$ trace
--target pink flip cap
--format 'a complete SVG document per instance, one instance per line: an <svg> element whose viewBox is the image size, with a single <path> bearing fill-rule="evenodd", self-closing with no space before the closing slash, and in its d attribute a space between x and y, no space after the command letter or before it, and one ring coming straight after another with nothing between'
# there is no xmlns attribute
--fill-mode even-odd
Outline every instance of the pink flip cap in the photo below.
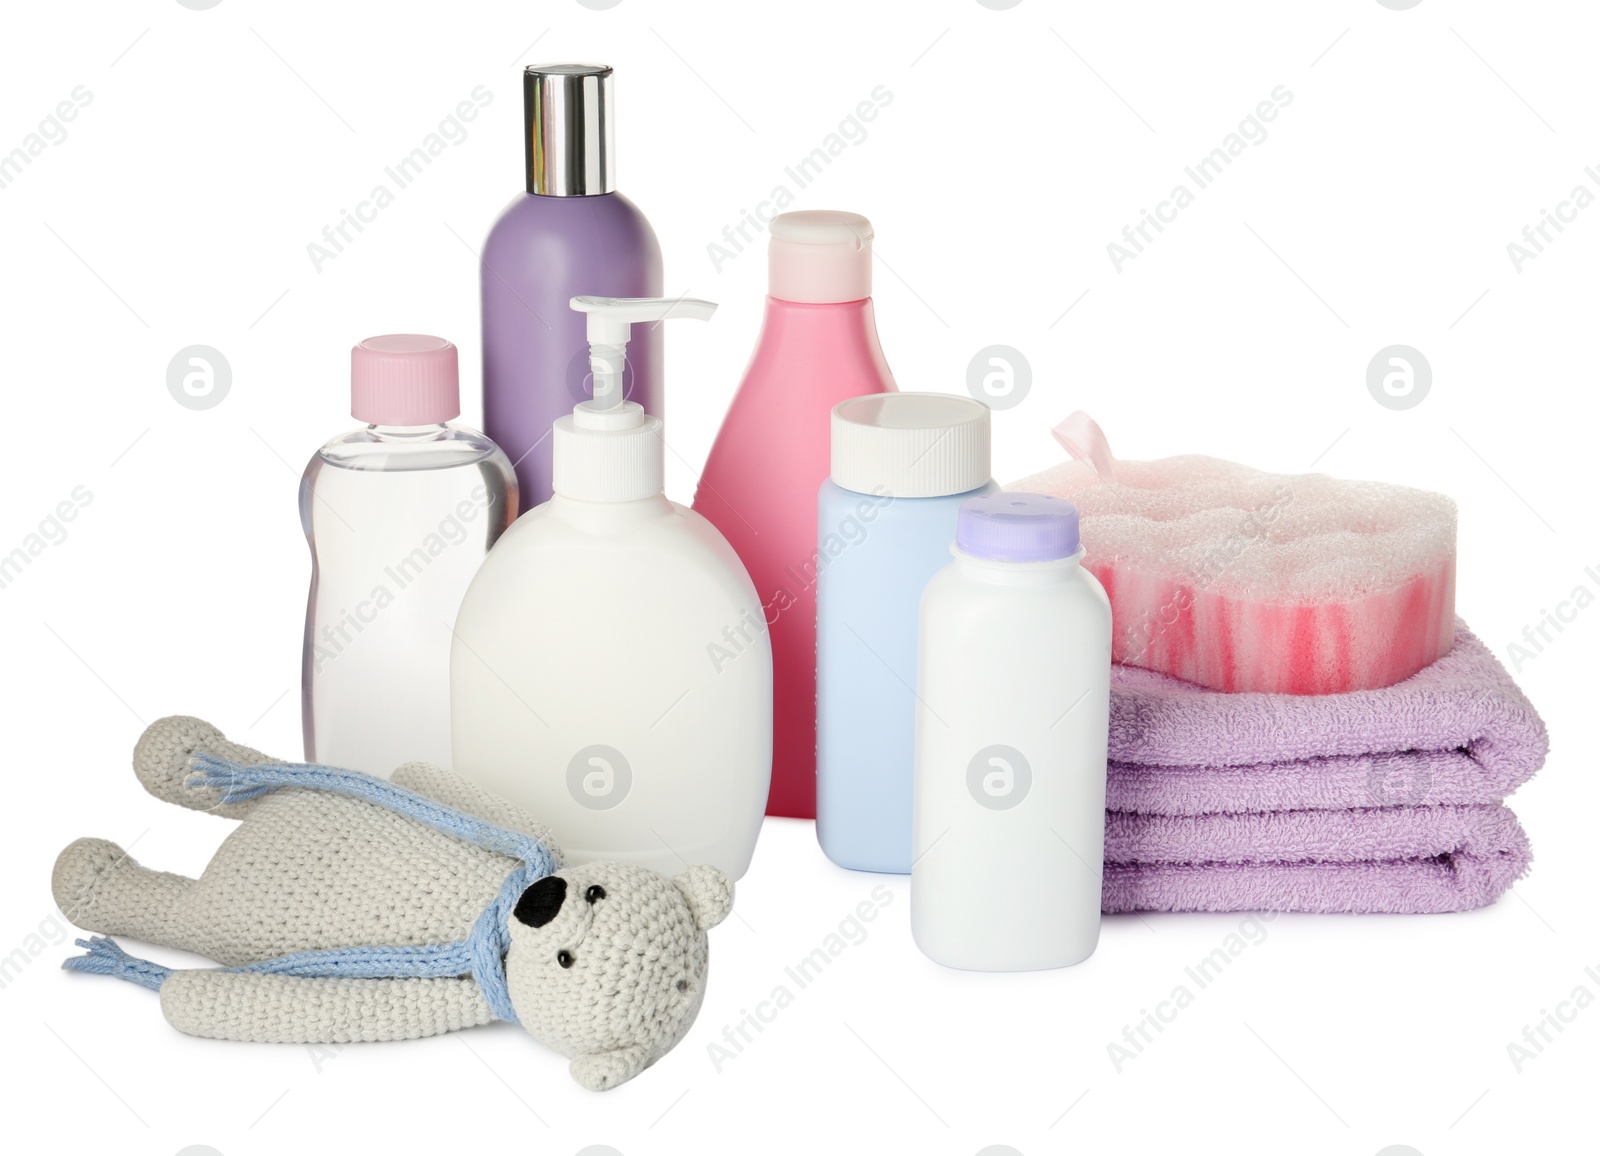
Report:
<svg viewBox="0 0 1600 1156"><path fill-rule="evenodd" d="M367 338L351 349L351 413L357 420L374 425L426 425L446 422L460 415L457 347L451 342L435 336L412 334L395 334Z"/></svg>
<svg viewBox="0 0 1600 1156"><path fill-rule="evenodd" d="M869 220L859 214L830 210L811 210L780 214L769 225L769 295L789 302L825 304L862 300L871 296L872 242L874 234Z"/></svg>

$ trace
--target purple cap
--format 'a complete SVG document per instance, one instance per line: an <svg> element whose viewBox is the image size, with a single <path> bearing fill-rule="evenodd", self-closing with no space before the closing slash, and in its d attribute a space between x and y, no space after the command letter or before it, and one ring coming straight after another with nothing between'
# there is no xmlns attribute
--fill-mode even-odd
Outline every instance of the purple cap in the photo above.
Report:
<svg viewBox="0 0 1600 1156"><path fill-rule="evenodd" d="M956 545L962 552L981 559L1008 562L1038 562L1068 558L1079 550L1079 512L1073 504L1059 498L1024 492L998 492L974 498L961 504L958 515Z"/></svg>

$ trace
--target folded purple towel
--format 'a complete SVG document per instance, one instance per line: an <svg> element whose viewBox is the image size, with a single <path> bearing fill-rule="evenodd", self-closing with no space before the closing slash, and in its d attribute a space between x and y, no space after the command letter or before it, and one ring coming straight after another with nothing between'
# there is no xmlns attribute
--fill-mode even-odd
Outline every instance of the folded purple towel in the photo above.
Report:
<svg viewBox="0 0 1600 1156"><path fill-rule="evenodd" d="M1518 820L1499 801L1539 770L1548 749L1548 735L1536 712L1489 650L1459 622L1451 654L1394 687L1326 696L1226 694L1139 669L1116 667L1113 674L1104 908L1107 912L1163 910L1429 913L1466 910L1490 903L1525 872L1532 856Z"/></svg>
<svg viewBox="0 0 1600 1156"><path fill-rule="evenodd" d="M1491 903L1525 872L1531 859L1527 839L1511 810L1498 806L1395 807L1370 810L1314 811L1173 817L1108 813L1104 911L1259 911L1437 913L1468 910Z"/></svg>
<svg viewBox="0 0 1600 1156"><path fill-rule="evenodd" d="M1219 692L1139 668L1113 667L1107 809L1173 815L1224 812L1500 802L1540 768L1548 750L1547 732L1537 713L1491 652L1458 619L1452 652L1408 679L1388 688L1322 696Z"/></svg>
<svg viewBox="0 0 1600 1156"><path fill-rule="evenodd" d="M1520 877L1529 862L1528 846L1513 816L1502 808L1514 841L1496 845L1486 857L1460 852L1429 858L1354 861L1260 862L1207 865L1181 864L1107 864L1103 892L1104 912L1161 911L1359 913L1428 914L1471 910L1492 903Z"/></svg>

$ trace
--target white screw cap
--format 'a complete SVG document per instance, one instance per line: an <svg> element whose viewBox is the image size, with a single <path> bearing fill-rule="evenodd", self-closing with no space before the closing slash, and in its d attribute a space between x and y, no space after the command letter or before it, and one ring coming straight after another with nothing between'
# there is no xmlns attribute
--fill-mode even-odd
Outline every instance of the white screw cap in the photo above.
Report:
<svg viewBox="0 0 1600 1156"><path fill-rule="evenodd" d="M861 493L882 493L905 498L946 496L974 490L990 480L990 407L970 398L947 394L899 392L861 396L836 404L831 413L831 480L842 488Z"/></svg>

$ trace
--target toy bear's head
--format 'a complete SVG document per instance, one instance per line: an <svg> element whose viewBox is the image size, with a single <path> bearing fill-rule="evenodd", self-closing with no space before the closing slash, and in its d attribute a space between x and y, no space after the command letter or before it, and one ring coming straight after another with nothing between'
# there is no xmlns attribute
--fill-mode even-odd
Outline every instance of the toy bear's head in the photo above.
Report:
<svg viewBox="0 0 1600 1156"><path fill-rule="evenodd" d="M694 1021L704 996L708 956L706 930L723 921L732 906L733 886L716 867L693 866L671 879L644 868L609 861L565 868L530 885L517 903L511 920L506 972L507 990L521 1024L537 1038L572 1059L571 1073L583 1086L600 1091L630 1079L681 1041Z"/></svg>

